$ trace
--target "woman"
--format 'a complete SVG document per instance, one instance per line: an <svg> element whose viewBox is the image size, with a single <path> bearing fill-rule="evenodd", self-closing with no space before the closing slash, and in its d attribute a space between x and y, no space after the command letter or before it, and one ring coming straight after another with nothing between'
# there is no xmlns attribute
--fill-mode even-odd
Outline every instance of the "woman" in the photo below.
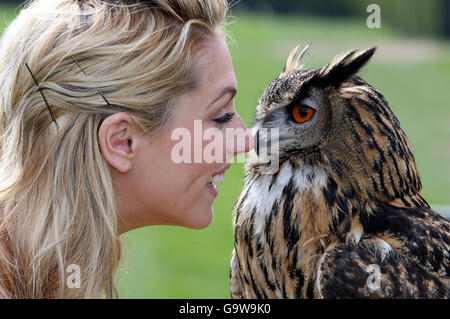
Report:
<svg viewBox="0 0 450 319"><path fill-rule="evenodd" d="M222 27L227 9L226 0L155 0L151 1L49 0L34 0L26 7L5 31L0 46L0 126L1 130L0 145L0 296L4 298L85 298L117 295L113 282L113 276L120 258L120 234L135 228L150 225L178 225L194 228L205 228L212 220L212 204L217 193L211 182L221 178L233 156L253 148L253 140L243 122L234 109L233 100L236 90L236 81ZM191 131L222 133L224 147L216 149L217 154L224 153L221 161L198 160L195 146L200 146L200 152L211 145L205 139L189 140L194 147L187 161L178 162L174 148L180 144L173 132L182 128ZM67 284L67 268L80 270L79 288ZM224 134L229 129L236 129L241 135Z"/></svg>

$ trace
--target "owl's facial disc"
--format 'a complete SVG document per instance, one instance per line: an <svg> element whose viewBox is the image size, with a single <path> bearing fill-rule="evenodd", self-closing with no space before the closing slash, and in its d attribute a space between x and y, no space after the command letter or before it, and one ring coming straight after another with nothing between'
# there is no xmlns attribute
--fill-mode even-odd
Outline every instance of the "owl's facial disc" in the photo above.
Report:
<svg viewBox="0 0 450 319"><path fill-rule="evenodd" d="M320 142L329 130L330 122L330 105L325 95L322 90L316 88L312 88L303 96L298 96L286 107L287 115L287 120L285 125L285 129L280 132L280 152L291 153L289 152L303 153L307 155L307 151L319 146ZM300 115L295 113L300 111Z"/></svg>
<svg viewBox="0 0 450 319"><path fill-rule="evenodd" d="M257 132L257 142L256 149L257 153L263 153L267 147L271 147L273 143L279 142L279 157L289 156L292 153L303 154L307 157L308 150L319 146L320 142L329 130L331 117L330 106L328 101L322 90L315 88L310 88L307 93L302 96L296 95L292 100L272 106L261 119L256 120L254 127ZM278 130L278 141L276 134ZM271 133L263 134L269 131Z"/></svg>
<svg viewBox="0 0 450 319"><path fill-rule="evenodd" d="M341 121L342 105L333 99L334 93L342 84L353 77L373 55L375 48L363 50L353 50L345 52L337 56L328 64L322 68L305 70L300 67L303 51L296 60L296 48L291 54L282 73L269 84L264 92L256 109L253 132L256 136L256 144L255 149L258 155L258 164L265 163L265 160L273 161L274 157L278 157L279 162L285 159L300 158L305 162L314 165L322 158L316 155L324 154L328 157L333 148L329 146L330 139L336 139L336 130L342 133L341 126L345 128L347 124ZM332 133L330 127L334 128ZM261 153L267 155L262 157Z"/></svg>

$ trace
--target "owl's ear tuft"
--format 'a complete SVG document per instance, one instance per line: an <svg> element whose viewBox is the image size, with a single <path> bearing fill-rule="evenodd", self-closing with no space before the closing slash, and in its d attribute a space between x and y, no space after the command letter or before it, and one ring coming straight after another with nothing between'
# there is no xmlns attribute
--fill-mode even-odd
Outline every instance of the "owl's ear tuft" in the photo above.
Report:
<svg viewBox="0 0 450 319"><path fill-rule="evenodd" d="M304 49L299 53L298 52L300 46L298 45L291 51L284 68L282 74L286 75L296 70L299 70L303 68L305 57L308 50L311 44L307 44Z"/></svg>
<svg viewBox="0 0 450 319"><path fill-rule="evenodd" d="M332 85L337 86L341 83L355 74L365 65L375 52L376 46L368 49L362 50L354 50L348 51L336 56L329 64L320 70L319 74L319 78L323 81L328 85Z"/></svg>

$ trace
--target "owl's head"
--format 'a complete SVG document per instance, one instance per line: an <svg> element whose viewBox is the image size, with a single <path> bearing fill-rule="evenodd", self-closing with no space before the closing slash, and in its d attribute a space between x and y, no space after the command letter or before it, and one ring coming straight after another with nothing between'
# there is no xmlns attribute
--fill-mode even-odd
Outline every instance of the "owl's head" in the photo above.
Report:
<svg viewBox="0 0 450 319"><path fill-rule="evenodd" d="M280 165L289 160L293 167L308 167L310 172L319 171L326 172L328 178L339 181L350 192L364 193L372 199L385 200L399 197L403 194L420 189L420 182L410 145L397 119L381 94L356 74L369 60L375 52L375 47L364 50L352 50L336 56L331 62L322 68L314 69L303 69L301 65L307 48L297 54L297 48L291 53L282 72L268 86L262 96L256 110L253 130L256 136L255 150L259 154L267 144L268 135L261 136L259 132L277 128L279 133L279 147L275 155L278 157Z"/></svg>

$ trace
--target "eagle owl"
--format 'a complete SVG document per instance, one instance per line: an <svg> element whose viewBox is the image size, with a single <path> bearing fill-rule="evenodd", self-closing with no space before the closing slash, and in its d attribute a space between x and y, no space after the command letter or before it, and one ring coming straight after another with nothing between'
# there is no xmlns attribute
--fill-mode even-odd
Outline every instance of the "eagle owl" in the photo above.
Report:
<svg viewBox="0 0 450 319"><path fill-rule="evenodd" d="M375 48L349 51L337 56L325 67L318 69L303 69L301 65L306 49L299 53L296 47L289 57L283 71L265 90L256 109L253 130L256 137L255 153L245 168L245 186L233 209L234 240L235 248L232 253L230 279L231 297L236 298L449 298L449 270L450 222L431 209L421 193L421 183L410 144L397 119L381 94L356 74L374 53ZM259 132L278 128L277 148L269 152L268 148L273 138ZM267 170L276 156L278 163L277 169Z"/></svg>

